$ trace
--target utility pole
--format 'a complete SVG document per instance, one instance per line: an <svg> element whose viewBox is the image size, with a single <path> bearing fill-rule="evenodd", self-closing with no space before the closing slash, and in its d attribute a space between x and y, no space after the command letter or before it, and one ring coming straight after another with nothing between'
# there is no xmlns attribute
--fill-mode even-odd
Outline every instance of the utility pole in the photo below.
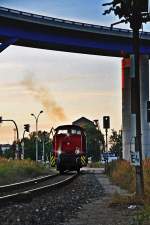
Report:
<svg viewBox="0 0 150 225"><path fill-rule="evenodd" d="M135 95L134 97L135 105L136 123L136 134L135 151L139 156L139 160L140 164L136 166L136 193L139 197L144 195L144 183L143 172L142 157L142 153L141 132L141 107L140 95L141 97L140 90L140 77L139 68L140 48L140 44L139 31L142 27L142 23L150 21L150 16L148 12L148 0L138 1L140 0L115 0L109 3L103 4L103 6L109 5L113 6L104 12L104 15L108 14L113 11L115 15L116 15L120 18L118 19L124 18L124 19L118 22L111 25L111 27L112 27L117 24L124 23L130 23L130 26L133 31L133 46L134 60L135 82Z"/></svg>

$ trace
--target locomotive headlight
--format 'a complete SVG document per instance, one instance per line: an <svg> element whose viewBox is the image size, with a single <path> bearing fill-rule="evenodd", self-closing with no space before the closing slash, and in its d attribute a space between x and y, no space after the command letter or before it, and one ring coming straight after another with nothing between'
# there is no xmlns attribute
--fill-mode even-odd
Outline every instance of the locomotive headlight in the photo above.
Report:
<svg viewBox="0 0 150 225"><path fill-rule="evenodd" d="M75 154L78 154L76 155L80 154L80 149L76 149L75 152Z"/></svg>
<svg viewBox="0 0 150 225"><path fill-rule="evenodd" d="M60 155L62 153L61 150L58 150L58 155Z"/></svg>

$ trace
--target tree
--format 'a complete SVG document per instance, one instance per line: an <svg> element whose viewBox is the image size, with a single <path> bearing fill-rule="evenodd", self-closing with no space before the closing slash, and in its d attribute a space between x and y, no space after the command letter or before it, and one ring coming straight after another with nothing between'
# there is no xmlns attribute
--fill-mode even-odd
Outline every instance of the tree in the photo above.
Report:
<svg viewBox="0 0 150 225"><path fill-rule="evenodd" d="M45 150L44 159L46 160L48 157L49 159L50 153L52 150L52 141L49 136L49 135L50 134L45 131L41 132L43 131L39 131L38 135L39 139L39 156L40 160L42 158L43 150L43 143L44 145Z"/></svg>
<svg viewBox="0 0 150 225"><path fill-rule="evenodd" d="M109 143L111 144L110 151L115 154L115 155L121 159L122 159L122 132L118 132L113 129L111 131L112 133L109 139Z"/></svg>
<svg viewBox="0 0 150 225"><path fill-rule="evenodd" d="M43 142L44 142L45 152L45 157L44 155L45 160L49 157L51 149L52 149L52 145L51 141L49 137L49 133L45 131L39 131L38 134L38 158L41 159L42 159L43 146ZM35 144L36 136L36 132L33 132L29 134L29 137L24 138L24 156L26 159L29 158L33 160L37 159L36 158Z"/></svg>
<svg viewBox="0 0 150 225"><path fill-rule="evenodd" d="M91 124L86 124L82 127L85 129L87 140L87 153L88 157L92 157L92 161L99 161L100 159L101 152L100 145L104 146L104 135L100 132L102 131L98 130L94 124L93 125Z"/></svg>

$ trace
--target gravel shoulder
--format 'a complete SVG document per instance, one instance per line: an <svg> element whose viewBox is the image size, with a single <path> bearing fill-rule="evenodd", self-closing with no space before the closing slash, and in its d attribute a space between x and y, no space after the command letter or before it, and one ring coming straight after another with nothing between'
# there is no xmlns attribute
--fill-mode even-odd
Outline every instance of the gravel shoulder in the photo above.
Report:
<svg viewBox="0 0 150 225"><path fill-rule="evenodd" d="M115 207L109 208L109 202L112 198L112 194L117 191L122 191L117 187L111 184L106 176L102 172L102 170L90 170L88 171L83 171L72 183L67 185L62 188L55 190L49 192L35 198L31 202L25 203L15 204L0 208L0 225L127 225L131 224L131 218L134 212L126 207L122 208Z"/></svg>
<svg viewBox="0 0 150 225"><path fill-rule="evenodd" d="M92 172L98 181L102 186L103 190L103 194L100 198L93 202L89 204L84 205L81 210L77 214L76 218L72 219L67 223L63 224L66 225L129 225L133 224L133 218L136 212L135 210L131 210L126 206L116 206L111 207L110 204L113 194L117 193L123 195L128 193L124 190L120 189L121 188L117 186L112 184L106 175L105 176L102 169L89 169L90 172Z"/></svg>

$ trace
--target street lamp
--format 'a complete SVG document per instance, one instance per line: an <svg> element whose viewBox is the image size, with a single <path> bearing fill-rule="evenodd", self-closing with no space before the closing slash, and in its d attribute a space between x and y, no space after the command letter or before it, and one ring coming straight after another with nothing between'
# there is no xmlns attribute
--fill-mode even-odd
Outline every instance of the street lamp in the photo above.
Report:
<svg viewBox="0 0 150 225"><path fill-rule="evenodd" d="M31 113L31 117L32 115L35 119L36 123L36 163L38 160L38 120L41 113L43 113L42 109L36 117L35 114Z"/></svg>

